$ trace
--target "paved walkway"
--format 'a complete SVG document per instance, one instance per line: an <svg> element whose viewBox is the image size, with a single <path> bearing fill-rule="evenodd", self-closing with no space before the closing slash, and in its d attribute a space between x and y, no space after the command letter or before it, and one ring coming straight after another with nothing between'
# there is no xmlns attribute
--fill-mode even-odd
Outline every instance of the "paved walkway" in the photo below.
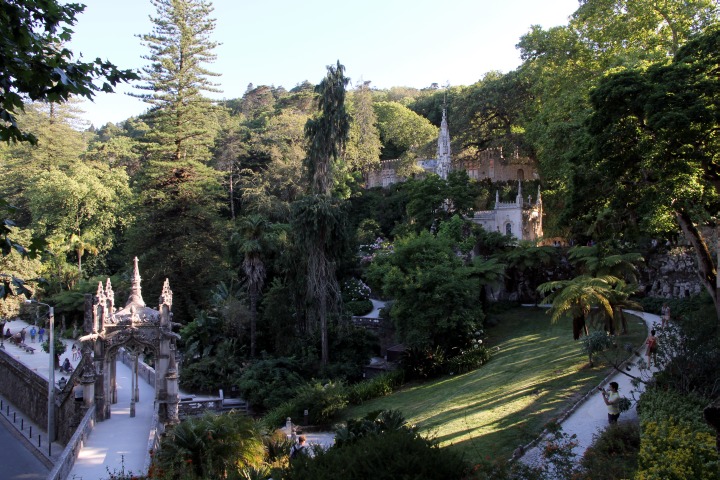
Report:
<svg viewBox="0 0 720 480"><path fill-rule="evenodd" d="M607 427L608 423L607 414L607 408L600 392L594 387L571 411L561 423L564 433L576 435L578 444L573 450L579 460L593 441L593 437ZM611 381L618 382L620 395L631 398L631 391L635 392L634 396L636 400L644 389L644 384L640 384L636 387L632 386L630 377L622 373L616 372L603 382L603 387ZM528 450L520 460L531 465L537 465L541 460L541 448L544 443L541 439L538 445ZM625 311L641 318L648 331L653 328L654 323L660 323L660 316L643 312ZM636 377L640 377L641 373L636 360L645 359L645 347L640 349L641 357L633 357L629 361L627 373ZM635 401L633 403L631 409L621 414L620 421L629 421L638 419Z"/></svg>
<svg viewBox="0 0 720 480"><path fill-rule="evenodd" d="M110 473L120 473L124 467L124 473L145 474L144 465L154 410L154 389L141 379L139 383L140 393L140 402L135 402L136 417L130 417L131 386L131 369L118 360L116 368L116 376L118 395L118 403L111 406L111 419L97 423L80 452L68 479L81 480L94 480L110 477Z"/></svg>

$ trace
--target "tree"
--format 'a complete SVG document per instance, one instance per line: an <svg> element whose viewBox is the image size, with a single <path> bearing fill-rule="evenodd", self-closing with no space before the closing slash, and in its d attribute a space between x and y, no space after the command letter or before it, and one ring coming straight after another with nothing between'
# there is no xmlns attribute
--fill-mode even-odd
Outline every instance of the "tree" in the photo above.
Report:
<svg viewBox="0 0 720 480"><path fill-rule="evenodd" d="M574 218L599 216L608 210L614 218L623 218L640 231L655 235L664 235L674 231L679 226L694 249L698 260L698 270L701 281L714 300L720 322L720 304L717 283L717 271L706 241L697 225L715 223L720 205L720 165L717 154L720 147L715 133L720 123L718 115L720 84L717 68L720 60L716 50L720 45L720 28L714 26L679 49L671 64L660 63L645 69L628 69L607 76L592 94L593 113L588 122L589 137L584 150L576 156L580 165L573 179L572 211ZM590 202L587 198L602 195L603 201Z"/></svg>
<svg viewBox="0 0 720 480"><path fill-rule="evenodd" d="M160 292L161 282L168 277L174 278L173 289L179 302L174 307L176 319L188 322L196 309L201 309L208 303L207 291L196 286L221 281L223 269L220 209L224 203L219 173L208 166L211 146L214 140L217 107L208 99L202 96L202 92L216 90L207 77L215 75L203 66L214 59L213 49L217 44L209 39L216 23L209 17L214 9L204 0L152 0L157 12L152 33L140 36L151 53L145 58L152 63L143 69L145 84L139 87L152 93L137 95L153 106L148 114L149 159L135 177L137 208L135 221L128 234L126 249L130 255L136 255L149 266L149 289Z"/></svg>
<svg viewBox="0 0 720 480"><path fill-rule="evenodd" d="M361 82L354 91L348 106L348 111L351 117L351 122L347 147L345 154L345 160L349 169L359 171L365 174L369 171L379 166L380 155L382 146L377 125L377 118L372 103L372 95L369 89L369 82Z"/></svg>
<svg viewBox="0 0 720 480"><path fill-rule="evenodd" d="M131 195L127 176L122 168L110 168L101 163L76 161L62 169L54 169L42 173L33 180L26 193L29 208L33 221L32 226L41 235L61 237L71 246L70 252L75 253L78 272L82 273L82 258L87 253L96 254L108 252L116 243L116 237L128 223L129 217L126 211Z"/></svg>
<svg viewBox="0 0 720 480"><path fill-rule="evenodd" d="M571 316L572 322L573 338L577 341L582 333L588 336L587 317L594 308L598 308L604 312L606 316L612 318L613 312L609 299L612 294L612 288L618 281L617 277L607 276L595 278L586 275L582 275L570 280L554 281L543 283L537 287L538 292L545 296L540 302L553 304L548 313L552 315L552 321L556 322L566 316Z"/></svg>
<svg viewBox="0 0 720 480"><path fill-rule="evenodd" d="M382 159L395 159L400 158L409 153L415 152L423 146L437 139L438 135L438 128L431 124L428 120L401 104L396 102L378 102L373 105L378 119L378 127L383 145Z"/></svg>
<svg viewBox="0 0 720 480"><path fill-rule="evenodd" d="M36 142L36 138L19 127L15 116L23 110L26 100L59 103L67 101L73 94L91 99L97 91L111 92L118 83L136 79L137 75L129 70L119 70L111 63L98 58L91 62L72 61L72 52L61 45L70 40L76 17L86 6L74 3L63 5L54 0L11 0L4 3L0 13L0 31L4 32L0 39L0 140ZM96 80L103 80L101 85L95 84Z"/></svg>
<svg viewBox="0 0 720 480"><path fill-rule="evenodd" d="M496 280L499 270L496 264L465 266L462 260L456 253L453 242L447 237L440 235L436 237L425 231L416 236L411 236L395 241L393 252L378 257L370 266L367 273L369 284L382 287L383 296L394 299L390 314L404 344L409 347L428 348L439 347L448 354L454 348L466 348L474 337L474 333L482 324L484 316L480 302L481 278L490 284Z"/></svg>
<svg viewBox="0 0 720 480"><path fill-rule="evenodd" d="M317 315L321 333L321 359L324 366L329 362L328 328L328 310L337 310L340 291L335 273L333 250L338 252L332 241L337 235L346 236L346 213L330 197L335 178L336 162L340 161L350 130L350 119L345 109L345 88L349 81L344 75L344 68L338 60L336 66L327 66L327 75L314 91L319 94L318 103L319 117L307 121L305 132L309 145L306 164L312 195L296 203L293 216L294 222L301 230L301 241L307 252L307 293Z"/></svg>
<svg viewBox="0 0 720 480"><path fill-rule="evenodd" d="M305 128L305 135L309 143L309 147L306 162L311 192L318 195L330 195L335 180L334 175L337 162L341 159L350 131L350 118L345 107L346 87L350 80L344 76L344 66L338 61L336 66L327 66L328 74L314 90L318 95L318 110L321 114L315 119L308 119Z"/></svg>
<svg viewBox="0 0 720 480"><path fill-rule="evenodd" d="M213 136L214 114L217 108L211 100L202 96L202 92L220 92L208 77L218 76L205 68L204 64L214 61L216 57L212 51L218 44L209 39L215 27L215 20L209 17L214 10L210 2L203 0L151 0L157 11L157 17L150 17L154 25L152 33L139 36L150 51L144 58L152 63L143 69L142 80L147 83L136 87L153 93L135 95L152 105L148 118L153 128L149 136L155 141L158 158L175 161L190 159L207 159Z"/></svg>
<svg viewBox="0 0 720 480"><path fill-rule="evenodd" d="M258 303L267 273L263 258L266 254L273 235L272 226L262 215L254 214L240 219L238 223L237 232L231 239L237 246L238 251L243 254L242 268L247 281L248 296L250 304L250 357L256 357L256 329L258 313Z"/></svg>

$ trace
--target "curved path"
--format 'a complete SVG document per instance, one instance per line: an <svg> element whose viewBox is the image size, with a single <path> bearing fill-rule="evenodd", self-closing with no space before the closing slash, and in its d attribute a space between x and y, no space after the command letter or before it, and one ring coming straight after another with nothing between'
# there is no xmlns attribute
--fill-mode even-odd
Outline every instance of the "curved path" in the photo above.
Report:
<svg viewBox="0 0 720 480"><path fill-rule="evenodd" d="M573 450L579 459L593 442L593 437L600 432L608 425L607 408L600 393L594 388L559 421L564 433L576 435L578 444ZM618 382L621 396L632 397L633 391L635 400L644 390L644 384L640 383L637 387L633 387L629 376L619 372L614 372L607 377L601 387L612 381ZM541 463L541 448L544 443L544 437L538 441L537 445L527 450L519 460L527 464L534 465ZM641 318L648 330L655 329L654 325L660 322L660 316L649 313L625 310L626 312ZM627 373L636 377L640 377L642 373L637 362L640 358L644 359L645 349L641 348L641 357L632 357L626 364ZM635 401L630 410L621 414L620 421L636 420L638 418ZM643 371L647 376L647 370Z"/></svg>

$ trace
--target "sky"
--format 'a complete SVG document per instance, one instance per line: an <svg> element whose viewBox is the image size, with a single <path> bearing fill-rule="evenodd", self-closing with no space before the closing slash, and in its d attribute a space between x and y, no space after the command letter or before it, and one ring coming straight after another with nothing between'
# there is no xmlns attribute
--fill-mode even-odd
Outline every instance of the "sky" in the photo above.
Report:
<svg viewBox="0 0 720 480"><path fill-rule="evenodd" d="M398 86L423 88L435 83L441 85L471 85L490 71L510 72L520 65L519 51L514 47L532 25L541 25L544 29L567 24L569 16L578 8L578 0L388 0L351 1L347 0L214 0L212 18L216 18L216 27L211 39L222 44L215 49L217 60L205 67L222 76L212 79L220 84L221 94L207 94L216 99L241 98L249 84L282 86L288 90L306 80L316 85L325 77L326 66L341 61L351 82L370 81L373 88L387 88ZM100 57L124 69L140 69L150 63L141 57L150 53L137 36L152 32L153 25L149 18L157 13L149 0L77 0L87 7L78 17L69 49L87 61ZM93 103L87 101L81 105L86 120L98 127L110 122L116 123L144 112L148 105L126 93L140 91L124 84L113 94L98 93Z"/></svg>

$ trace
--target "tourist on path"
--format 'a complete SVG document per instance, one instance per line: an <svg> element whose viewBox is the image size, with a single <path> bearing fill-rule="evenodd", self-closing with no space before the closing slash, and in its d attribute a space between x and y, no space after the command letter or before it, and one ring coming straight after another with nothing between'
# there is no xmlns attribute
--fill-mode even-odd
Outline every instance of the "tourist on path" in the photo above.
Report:
<svg viewBox="0 0 720 480"><path fill-rule="evenodd" d="M33 326L30 331L31 343L35 343L35 338L37 334L37 330L35 326Z"/></svg>
<svg viewBox="0 0 720 480"><path fill-rule="evenodd" d="M652 360L656 361L657 343L656 332L653 328L650 333L650 335L646 341L647 349L646 351L648 367L652 366Z"/></svg>
<svg viewBox="0 0 720 480"><path fill-rule="evenodd" d="M290 456L289 454L290 459L294 459L303 454L307 452L305 451L306 445L306 438L303 434L298 437L298 444L291 446Z"/></svg>
<svg viewBox="0 0 720 480"><path fill-rule="evenodd" d="M662 328L665 328L669 322L670 318L670 309L667 303L666 304L665 302L661 308L661 324Z"/></svg>
<svg viewBox="0 0 720 480"><path fill-rule="evenodd" d="M45 332L44 326L39 329L38 336L39 334L39 342L42 343L44 342L44 338Z"/></svg>
<svg viewBox="0 0 720 480"><path fill-rule="evenodd" d="M26 328L22 328L20 334L21 343L25 344L26 332Z"/></svg>
<svg viewBox="0 0 720 480"><path fill-rule="evenodd" d="M608 392L602 388L601 390L604 401L607 406L608 410L608 420L609 424L616 424L620 414L620 409L619 404L620 396L618 392L618 388L619 386L617 382L609 382L610 391Z"/></svg>

